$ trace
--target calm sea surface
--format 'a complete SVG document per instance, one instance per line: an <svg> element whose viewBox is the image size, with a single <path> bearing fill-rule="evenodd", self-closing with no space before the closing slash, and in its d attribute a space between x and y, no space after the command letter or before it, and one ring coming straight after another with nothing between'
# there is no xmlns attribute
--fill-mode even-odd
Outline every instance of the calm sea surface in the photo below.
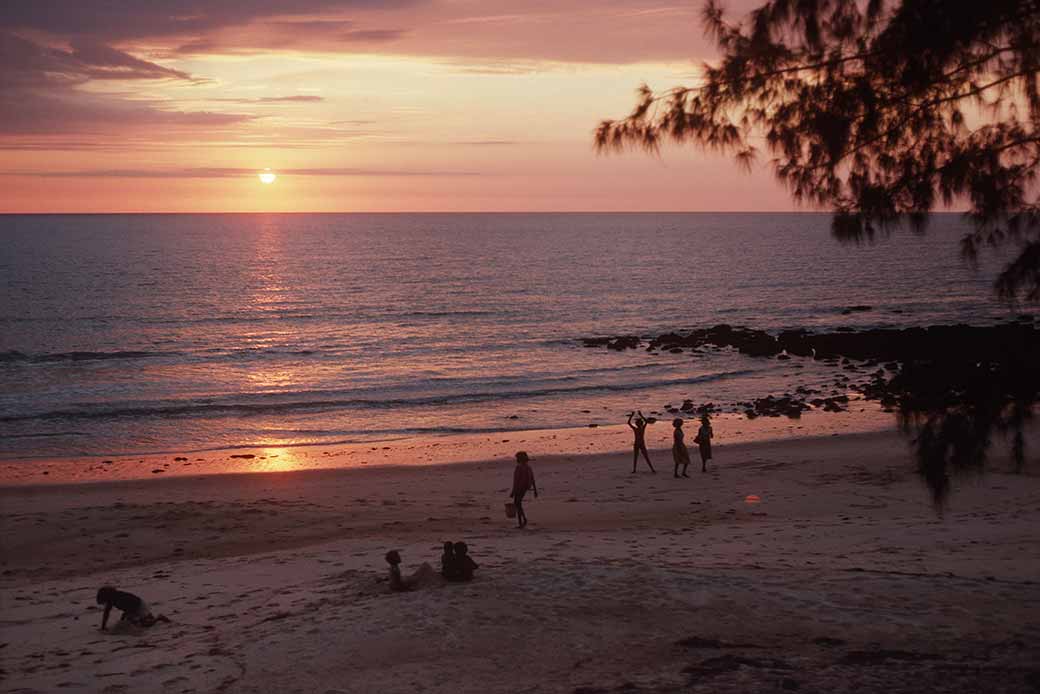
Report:
<svg viewBox="0 0 1040 694"><path fill-rule="evenodd" d="M0 216L0 457L160 452L388 439L415 434L547 428L618 422L633 406L649 410L686 399L726 403L834 380L823 365L746 358L728 351L694 356L585 349L577 341L582 336L651 332L726 323L768 330L993 322L1011 317L989 290L999 259L985 257L979 270L968 269L958 256L957 239L967 229L957 215L940 215L925 238L904 232L875 245L849 248L830 239L828 216L808 214L353 214L345 215L222 215ZM842 316L842 309L861 303L874 309Z"/></svg>

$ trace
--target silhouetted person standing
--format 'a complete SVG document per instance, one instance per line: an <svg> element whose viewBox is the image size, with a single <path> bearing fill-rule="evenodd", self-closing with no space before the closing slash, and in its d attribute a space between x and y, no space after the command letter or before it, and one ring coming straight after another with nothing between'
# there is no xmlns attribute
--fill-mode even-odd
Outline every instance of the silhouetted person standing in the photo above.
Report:
<svg viewBox="0 0 1040 694"><path fill-rule="evenodd" d="M673 445L674 475L677 479L680 476L679 467L682 466L682 477L688 477L687 469L690 463L690 458L688 449L684 442L684 432L682 428L684 420L680 418L673 419Z"/></svg>
<svg viewBox="0 0 1040 694"><path fill-rule="evenodd" d="M517 465L514 470L513 488L510 495L514 502L518 520L518 529L526 526L528 521L522 505L523 497L529 489L533 489L535 497L539 497L533 473L528 463L529 459L526 452L521 451L516 454Z"/></svg>
<svg viewBox="0 0 1040 694"><path fill-rule="evenodd" d="M702 461L702 472L706 472L706 463L712 459L712 454L711 441L713 434L709 416L706 413L701 415L701 424L694 442L698 444L700 456Z"/></svg>
<svg viewBox="0 0 1040 694"><path fill-rule="evenodd" d="M632 473L635 473L639 454L641 451L651 472L656 472L654 469L649 457L645 441L645 432L648 423L641 411L628 414L628 425L633 431L634 436L633 453L633 468ZM638 413L638 417L633 425L633 416Z"/></svg>

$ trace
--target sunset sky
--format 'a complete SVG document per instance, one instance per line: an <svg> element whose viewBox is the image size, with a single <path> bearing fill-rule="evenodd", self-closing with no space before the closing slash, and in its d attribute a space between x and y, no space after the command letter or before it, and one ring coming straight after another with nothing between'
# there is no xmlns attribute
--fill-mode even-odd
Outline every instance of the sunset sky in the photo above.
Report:
<svg viewBox="0 0 1040 694"><path fill-rule="evenodd" d="M665 151L659 159L642 154L602 157L593 152L591 134L599 119L627 114L641 81L656 89L697 81L697 65L714 54L699 25L700 2L664 4L658 0L561 0L538 2L491 0L180 0L6 0L0 7L0 212L190 211L286 211L765 210L792 209L787 196L763 167L748 176L730 161L692 149ZM268 167L279 176L273 185L262 185L256 174ZM748 1L730 4L735 12L748 8Z"/></svg>

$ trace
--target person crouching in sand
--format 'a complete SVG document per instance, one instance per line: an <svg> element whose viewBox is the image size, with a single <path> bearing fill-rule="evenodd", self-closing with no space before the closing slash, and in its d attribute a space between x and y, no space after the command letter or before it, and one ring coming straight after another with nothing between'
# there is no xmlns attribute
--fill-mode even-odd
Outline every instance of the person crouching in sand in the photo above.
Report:
<svg viewBox="0 0 1040 694"><path fill-rule="evenodd" d="M647 419L643 415L641 411L637 411L628 415L628 425L632 430L634 435L633 452L633 466L632 473L635 474L638 458L641 451L652 473L656 472L654 469L649 457L645 441L645 434L648 423ZM633 425L633 417L638 413L638 417Z"/></svg>
<svg viewBox="0 0 1040 694"><path fill-rule="evenodd" d="M153 616L148 606L143 599L131 593L120 591L110 586L104 586L97 591L96 601L98 605L105 605L100 630L106 630L111 610L114 607L122 612L120 623L124 622L141 627L150 627L159 622L170 622L164 615Z"/></svg>
<svg viewBox="0 0 1040 694"><path fill-rule="evenodd" d="M510 495L513 500L518 520L518 529L526 526L528 522L522 503L528 489L533 489L535 498L539 496L533 473L529 465L529 458L527 452L521 451L516 454L517 463L514 472L513 485Z"/></svg>
<svg viewBox="0 0 1040 694"><path fill-rule="evenodd" d="M679 469L682 465L682 477L688 477L687 470L690 463L690 457L688 449L684 442L684 433L682 427L684 421L681 417L673 420L674 433L673 431L673 441L674 477L679 478L680 474Z"/></svg>
<svg viewBox="0 0 1040 694"><path fill-rule="evenodd" d="M391 550L385 555L385 559L390 566L389 573L389 585L391 590L395 592L403 592L413 590L435 582L437 578L436 572L429 564L424 562L408 579L403 578L400 568L401 560L399 552L395 550Z"/></svg>
<svg viewBox="0 0 1040 694"><path fill-rule="evenodd" d="M706 472L706 463L712 459L711 440L713 436L713 432L708 414L704 413L701 417L701 425L695 438L694 442L698 444L700 456L702 461L702 472Z"/></svg>

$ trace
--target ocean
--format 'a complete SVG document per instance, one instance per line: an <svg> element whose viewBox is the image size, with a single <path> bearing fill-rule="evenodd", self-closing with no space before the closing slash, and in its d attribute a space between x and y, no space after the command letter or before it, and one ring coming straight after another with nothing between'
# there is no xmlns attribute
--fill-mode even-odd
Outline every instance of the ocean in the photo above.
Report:
<svg viewBox="0 0 1040 694"><path fill-rule="evenodd" d="M555 428L618 423L635 407L651 412L687 399L723 404L834 382L834 367L805 360L752 359L728 349L681 355L584 348L581 337L652 333L724 323L766 330L901 327L949 323L987 324L1014 317L994 296L990 285L1005 257L984 255L976 269L961 260L957 241L968 227L958 214L937 215L927 236L903 231L870 245L843 246L830 237L828 214L747 214L414 214L0 215L0 457L7 459L196 451L252 446L283 446L393 440L408 436ZM871 307L847 315L851 305Z"/></svg>

